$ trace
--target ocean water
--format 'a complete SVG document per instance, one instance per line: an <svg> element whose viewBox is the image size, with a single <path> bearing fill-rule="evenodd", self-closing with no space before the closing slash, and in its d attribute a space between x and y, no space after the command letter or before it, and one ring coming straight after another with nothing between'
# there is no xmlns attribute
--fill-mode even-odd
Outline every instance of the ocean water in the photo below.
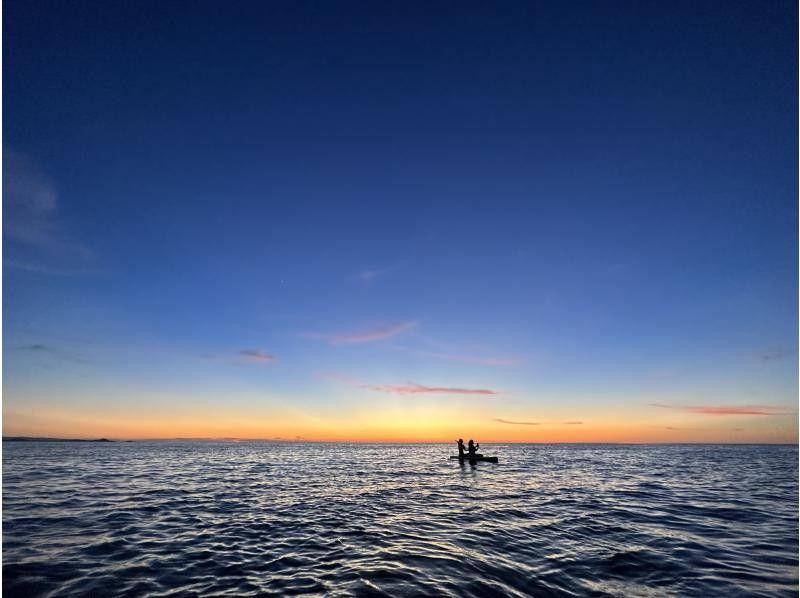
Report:
<svg viewBox="0 0 800 598"><path fill-rule="evenodd" d="M3 589L5 596L220 595L242 596L263 594L513 596L667 596L798 595L798 452L795 446L484 445L480 452L499 456L500 464L463 465L447 459L456 445L362 445L201 442L69 443L59 442L3 442Z"/></svg>

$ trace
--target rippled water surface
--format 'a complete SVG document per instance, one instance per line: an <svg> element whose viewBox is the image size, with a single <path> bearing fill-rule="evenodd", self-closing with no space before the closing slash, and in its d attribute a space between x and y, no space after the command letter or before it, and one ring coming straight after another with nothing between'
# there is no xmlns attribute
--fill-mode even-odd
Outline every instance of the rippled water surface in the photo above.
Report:
<svg viewBox="0 0 800 598"><path fill-rule="evenodd" d="M329 594L426 595L798 595L798 452L795 446L701 446L499 445L482 447L482 452L499 456L500 464L461 465L446 458L454 447L442 445L360 445L166 442L130 443L3 442L3 588L6 595L236 595L306 593Z"/></svg>

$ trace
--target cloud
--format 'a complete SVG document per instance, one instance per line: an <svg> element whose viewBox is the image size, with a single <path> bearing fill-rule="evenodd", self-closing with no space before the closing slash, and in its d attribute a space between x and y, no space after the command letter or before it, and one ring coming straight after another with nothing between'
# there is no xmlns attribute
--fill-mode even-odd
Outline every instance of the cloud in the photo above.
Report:
<svg viewBox="0 0 800 598"><path fill-rule="evenodd" d="M405 347L395 346L399 349L419 356L473 364L497 367L509 367L520 364L523 360L516 358L486 357L462 354L433 351L410 349Z"/></svg>
<svg viewBox="0 0 800 598"><path fill-rule="evenodd" d="M71 266L49 266L45 264L32 261L23 261L12 259L4 259L3 266L29 272L46 274L71 276L76 275L85 275L94 274L97 272L94 268L90 268Z"/></svg>
<svg viewBox="0 0 800 598"><path fill-rule="evenodd" d="M496 418L494 421L505 424L516 425L526 425L531 426L542 425L542 422L516 421L512 420L508 420L501 418ZM565 421L559 423L565 425L581 425L584 423L581 421Z"/></svg>
<svg viewBox="0 0 800 598"><path fill-rule="evenodd" d="M392 348L417 356L480 365L496 367L509 367L521 364L527 360L521 357L499 356L490 349L482 346L465 346L461 344L445 343L417 334L414 339L422 344L423 348L410 347L399 344L393 344Z"/></svg>
<svg viewBox="0 0 800 598"><path fill-rule="evenodd" d="M276 359L273 355L259 350L246 349L239 351L238 355L245 361L251 363L263 363L273 361Z"/></svg>
<svg viewBox="0 0 800 598"><path fill-rule="evenodd" d="M678 431L691 432L706 431L706 428L690 428L671 426L664 426L663 430L664 429L670 431ZM654 426L657 427L659 426Z"/></svg>
<svg viewBox="0 0 800 598"><path fill-rule="evenodd" d="M306 335L315 338L319 338L333 345L352 344L365 343L378 341L386 339L412 329L418 324L413 321L407 321L405 322L399 322L389 323L358 331L328 334L316 334Z"/></svg>
<svg viewBox="0 0 800 598"><path fill-rule="evenodd" d="M494 421L505 424L518 425L535 426L540 424L539 422L517 421L508 420L500 418L496 418Z"/></svg>
<svg viewBox="0 0 800 598"><path fill-rule="evenodd" d="M355 387L364 387L363 383L358 379L351 376L339 373L339 372L324 371L314 373L314 378L321 380L337 383L344 384Z"/></svg>
<svg viewBox="0 0 800 598"><path fill-rule="evenodd" d="M430 387L411 383L406 385L363 385L362 388L385 393L406 395L409 394L447 394L470 395L485 395L490 396L499 394L496 391L488 389L473 389L453 387Z"/></svg>
<svg viewBox="0 0 800 598"><path fill-rule="evenodd" d="M360 270L350 275L347 279L359 281L364 284L369 284L375 280L393 272L405 266L407 261L403 260L393 265L381 268L368 268Z"/></svg>
<svg viewBox="0 0 800 598"><path fill-rule="evenodd" d="M326 372L315 375L319 378L345 384L349 386L368 390L390 394L410 395L435 394L497 396L499 394L496 390L477 388L449 387L441 387L427 386L414 383L410 383L402 385L384 385L368 384L353 377L333 372Z"/></svg>
<svg viewBox="0 0 800 598"><path fill-rule="evenodd" d="M266 364L277 360L277 357L264 351L253 349L244 349L232 353L227 351L222 353L208 352L197 355L197 357L201 359L228 365L257 364Z"/></svg>
<svg viewBox="0 0 800 598"><path fill-rule="evenodd" d="M20 350L28 351L41 352L54 351L54 349L50 347L44 345L38 344L28 345L19 347Z"/></svg>
<svg viewBox="0 0 800 598"><path fill-rule="evenodd" d="M783 359L790 356L792 352L784 349L776 348L765 350L758 353L758 357L763 361L774 361Z"/></svg>
<svg viewBox="0 0 800 598"><path fill-rule="evenodd" d="M26 160L14 152L6 149L3 174L4 200L8 218L5 233L8 237L28 245L39 246L46 246L51 244L56 233L54 219L57 202L57 195L51 183Z"/></svg>
<svg viewBox="0 0 800 598"><path fill-rule="evenodd" d="M42 273L68 273L72 270L81 269L92 256L92 252L85 246L70 239L58 215L58 195L51 180L40 172L32 162L10 149L5 149L3 162L4 220L3 232L11 242L5 265L13 268Z"/></svg>
<svg viewBox="0 0 800 598"><path fill-rule="evenodd" d="M56 359L83 364L90 363L87 359L70 351L62 350L51 346L36 343L36 344L25 345L16 347L17 350L25 352L37 354L48 359Z"/></svg>
<svg viewBox="0 0 800 598"><path fill-rule="evenodd" d="M689 413L704 415L722 416L733 415L759 416L780 415L785 415L790 413L784 408L775 406L761 405L729 406L688 406L672 405L657 403L652 403L651 406L662 408L677 410Z"/></svg>
<svg viewBox="0 0 800 598"><path fill-rule="evenodd" d="M376 279L395 270L396 266L379 269L365 269L357 272L350 276L351 279L358 280L366 284L371 282Z"/></svg>

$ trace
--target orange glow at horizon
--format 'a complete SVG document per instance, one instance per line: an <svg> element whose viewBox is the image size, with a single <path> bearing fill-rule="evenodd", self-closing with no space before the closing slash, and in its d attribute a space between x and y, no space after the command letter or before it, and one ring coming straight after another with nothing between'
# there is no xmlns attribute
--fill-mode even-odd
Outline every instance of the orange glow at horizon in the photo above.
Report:
<svg viewBox="0 0 800 598"><path fill-rule="evenodd" d="M481 416L440 413L437 409L424 409L426 417L403 415L389 410L383 413L356 413L349 417L301 418L285 414L275 417L224 417L208 414L192 419L174 415L148 418L88 415L77 413L36 412L32 413L4 412L3 435L69 438L153 439L197 438L266 439L348 442L450 442L458 438L473 438L482 443L526 442L543 443L798 443L797 418L792 416L749 418L698 417L686 426L643 419L626 421L587 419L578 424L565 419L556 422L533 425L503 423Z"/></svg>

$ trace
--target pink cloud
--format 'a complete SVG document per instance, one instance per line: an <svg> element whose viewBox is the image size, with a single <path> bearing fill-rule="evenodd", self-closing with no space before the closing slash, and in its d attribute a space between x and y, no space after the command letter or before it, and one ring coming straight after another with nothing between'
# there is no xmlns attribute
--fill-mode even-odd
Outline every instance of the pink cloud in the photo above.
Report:
<svg viewBox="0 0 800 598"><path fill-rule="evenodd" d="M784 408L774 406L760 405L732 406L682 406L653 403L652 406L678 410L690 413L705 415L723 416L730 415L764 416L775 415L785 415L790 413Z"/></svg>
<svg viewBox="0 0 800 598"><path fill-rule="evenodd" d="M240 358L247 362L256 363L260 363L267 362L275 360L274 356L268 353L262 351L256 350L241 350L239 353Z"/></svg>
<svg viewBox="0 0 800 598"><path fill-rule="evenodd" d="M497 395L496 391L485 389L472 389L452 387L431 387L414 384L406 385L374 385L364 386L362 387L375 391L394 394L448 394L471 395Z"/></svg>
<svg viewBox="0 0 800 598"><path fill-rule="evenodd" d="M521 425L532 426L540 425L540 423L538 422L520 421L516 421L508 420L500 418L496 418L494 421L505 424Z"/></svg>
<svg viewBox="0 0 800 598"><path fill-rule="evenodd" d="M357 331L345 333L329 334L315 334L311 336L325 340L329 343L334 345L364 343L383 340L412 329L416 326L416 322L396 322Z"/></svg>

